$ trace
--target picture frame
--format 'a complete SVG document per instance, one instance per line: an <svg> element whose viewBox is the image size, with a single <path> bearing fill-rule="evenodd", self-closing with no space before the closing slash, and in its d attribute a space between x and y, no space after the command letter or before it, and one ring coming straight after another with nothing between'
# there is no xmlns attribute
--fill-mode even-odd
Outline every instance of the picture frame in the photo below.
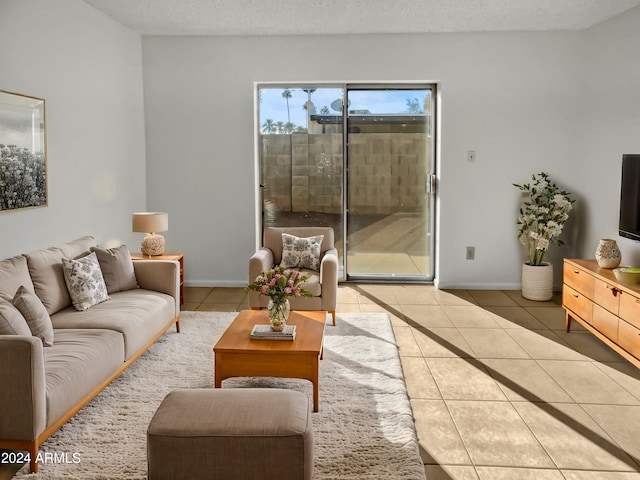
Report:
<svg viewBox="0 0 640 480"><path fill-rule="evenodd" d="M0 213L15 210L48 206L48 185L46 146L46 119L45 100L41 98L0 90Z"/></svg>

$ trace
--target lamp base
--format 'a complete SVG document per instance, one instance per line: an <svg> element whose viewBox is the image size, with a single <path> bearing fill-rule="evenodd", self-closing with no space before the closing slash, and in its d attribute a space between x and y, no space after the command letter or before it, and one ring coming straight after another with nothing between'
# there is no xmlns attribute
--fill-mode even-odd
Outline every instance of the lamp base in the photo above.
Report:
<svg viewBox="0 0 640 480"><path fill-rule="evenodd" d="M165 248L165 240L163 236L158 234L148 234L143 240L141 244L141 250L142 254L150 256L163 255Z"/></svg>

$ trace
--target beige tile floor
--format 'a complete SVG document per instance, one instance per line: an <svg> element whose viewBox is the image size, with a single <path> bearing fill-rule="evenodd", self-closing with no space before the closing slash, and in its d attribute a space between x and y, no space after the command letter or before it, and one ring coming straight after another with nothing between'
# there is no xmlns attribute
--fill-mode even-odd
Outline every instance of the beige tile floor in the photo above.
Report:
<svg viewBox="0 0 640 480"><path fill-rule="evenodd" d="M429 480L541 479L546 480L640 480L640 371L613 352L574 322L571 333L564 332L564 312L557 297L546 303L526 301L518 291L437 290L434 286L410 285L364 285L342 284L339 289L337 313L386 311L391 315L413 410L426 473ZM243 289L219 288L187 288L184 310L233 311L248 308Z"/></svg>

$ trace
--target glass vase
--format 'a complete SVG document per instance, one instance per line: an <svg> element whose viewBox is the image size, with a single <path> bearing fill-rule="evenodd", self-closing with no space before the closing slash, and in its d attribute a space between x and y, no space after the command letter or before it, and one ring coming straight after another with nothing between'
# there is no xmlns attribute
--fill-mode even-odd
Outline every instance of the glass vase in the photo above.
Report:
<svg viewBox="0 0 640 480"><path fill-rule="evenodd" d="M283 331L289 316L290 312L290 304L287 298L282 302L274 302L273 299L270 299L267 307L268 311L269 320L273 331Z"/></svg>

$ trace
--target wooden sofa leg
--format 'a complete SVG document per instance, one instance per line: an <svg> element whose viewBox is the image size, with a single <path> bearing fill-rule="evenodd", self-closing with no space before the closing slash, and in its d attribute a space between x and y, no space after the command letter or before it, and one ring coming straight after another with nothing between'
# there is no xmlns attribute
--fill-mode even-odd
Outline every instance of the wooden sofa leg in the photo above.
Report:
<svg viewBox="0 0 640 480"><path fill-rule="evenodd" d="M335 310L330 311L329 312L332 316L333 326L337 325L336 324L336 314Z"/></svg>
<svg viewBox="0 0 640 480"><path fill-rule="evenodd" d="M38 471L38 465L36 461L37 460L38 452L38 447L37 443L33 442L29 447L30 461L30 473L37 473Z"/></svg>

